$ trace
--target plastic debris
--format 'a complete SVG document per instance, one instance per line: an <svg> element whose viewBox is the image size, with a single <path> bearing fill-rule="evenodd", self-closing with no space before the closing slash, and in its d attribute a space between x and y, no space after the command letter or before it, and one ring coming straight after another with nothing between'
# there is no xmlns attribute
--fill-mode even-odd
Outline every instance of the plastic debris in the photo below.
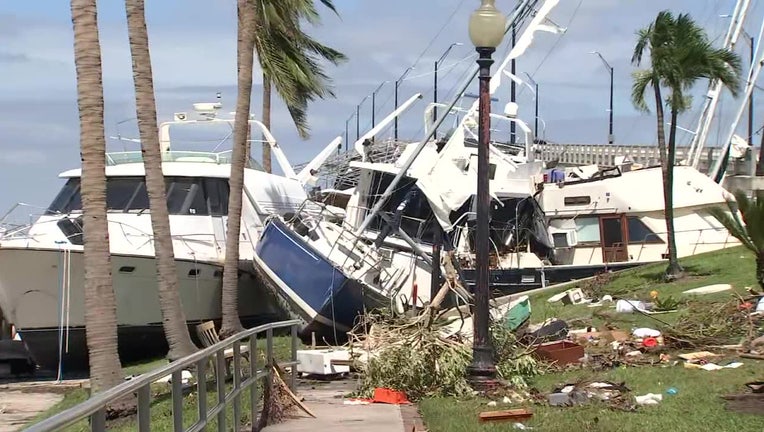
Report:
<svg viewBox="0 0 764 432"><path fill-rule="evenodd" d="M486 404L491 407L497 406L497 402L495 401L491 401Z"/></svg>
<svg viewBox="0 0 764 432"><path fill-rule="evenodd" d="M667 389L666 393L669 395L675 395L679 392L678 391L675 387L670 387L672 388Z"/></svg>
<svg viewBox="0 0 764 432"><path fill-rule="evenodd" d="M632 313L636 310L641 311L646 311L646 306L644 302L637 300L622 300L624 299L616 301L616 311L620 313Z"/></svg>
<svg viewBox="0 0 764 432"><path fill-rule="evenodd" d="M663 396L660 394L649 393L641 396L635 396L636 403L640 405L658 405L662 400Z"/></svg>

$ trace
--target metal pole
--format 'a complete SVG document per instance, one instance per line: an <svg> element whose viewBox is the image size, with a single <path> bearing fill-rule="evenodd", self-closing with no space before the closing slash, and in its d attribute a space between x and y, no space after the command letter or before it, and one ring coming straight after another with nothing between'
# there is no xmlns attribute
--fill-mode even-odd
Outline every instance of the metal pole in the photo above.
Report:
<svg viewBox="0 0 764 432"><path fill-rule="evenodd" d="M472 362L467 369L468 379L475 389L484 391L497 386L495 367L489 332L489 221L490 204L489 185L489 156L491 103L490 98L490 68L493 62L491 56L495 48L478 48L479 57L478 61L479 69L480 95L479 104L477 197L476 252L476 283L474 291L474 302L473 355Z"/></svg>
<svg viewBox="0 0 764 432"><path fill-rule="evenodd" d="M440 286L440 265L441 239L437 237L432 246L432 265L431 276L430 299L431 305L439 290Z"/></svg>
<svg viewBox="0 0 764 432"><path fill-rule="evenodd" d="M352 120L352 116L346 120L345 127L345 149L346 153L348 149L349 135L349 122L351 118Z"/></svg>
<svg viewBox="0 0 764 432"><path fill-rule="evenodd" d="M372 93L372 109L371 113L372 125L372 130L376 125L375 114L376 108L375 110L376 98L376 92Z"/></svg>
<svg viewBox="0 0 764 432"><path fill-rule="evenodd" d="M752 176L755 175L756 163L753 141L753 128L754 106L754 99L753 92L750 93L748 104L748 143L751 151L748 154L749 162L748 171L748 175ZM750 64L753 68L755 55L754 48L754 37L750 36Z"/></svg>
<svg viewBox="0 0 764 432"><path fill-rule="evenodd" d="M614 68L610 66L610 92L609 111L610 109L609 118L609 133L608 137L609 141L609 144L613 144L614 142L613 115L614 117L613 106L614 79Z"/></svg>
<svg viewBox="0 0 764 432"><path fill-rule="evenodd" d="M510 126L510 143L515 145L516 141L516 123L511 121ZM516 84L514 80L511 80L510 86L511 98L511 102L516 102ZM511 45L513 49L516 42L516 27L517 26L513 25L511 31ZM516 75L516 60L513 58L511 61L511 72L513 76Z"/></svg>
<svg viewBox="0 0 764 432"><path fill-rule="evenodd" d="M395 84L394 97L394 102L395 108L397 111L399 100L398 102L398 98L399 80L396 80ZM398 118L397 115L394 121L394 141L396 141L397 143L398 137Z"/></svg>
<svg viewBox="0 0 764 432"><path fill-rule="evenodd" d="M436 61L434 65L434 81L433 100L434 104L433 108L432 119L433 123L435 123L437 119L437 111L438 93L437 95L438 87L438 73L439 61ZM435 131L435 137L437 137L437 128Z"/></svg>
<svg viewBox="0 0 764 432"><path fill-rule="evenodd" d="M537 83L535 85L535 113L534 134L534 138L535 136L538 140L538 133L539 111L539 87Z"/></svg>
<svg viewBox="0 0 764 432"><path fill-rule="evenodd" d="M356 142L360 137L360 103L356 108Z"/></svg>

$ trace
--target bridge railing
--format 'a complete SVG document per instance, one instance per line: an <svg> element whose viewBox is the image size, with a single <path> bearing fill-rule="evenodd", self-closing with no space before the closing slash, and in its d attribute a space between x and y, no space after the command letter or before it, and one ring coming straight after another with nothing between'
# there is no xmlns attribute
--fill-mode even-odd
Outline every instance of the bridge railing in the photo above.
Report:
<svg viewBox="0 0 764 432"><path fill-rule="evenodd" d="M250 389L250 419L254 425L256 421L259 401L257 382L264 377L270 377L273 367L273 330L291 328L291 361L278 363L283 366L291 366L290 388L294 389L297 373L296 362L298 319L267 324L246 330L182 359L97 394L84 402L27 428L25 432L40 432L57 431L89 418L90 431L106 431L106 415L107 407L120 400L137 397L136 431L152 431L151 404L151 384L171 374L171 401L174 432L205 431L211 420L217 418L217 431L240 430L242 414L242 394L245 390ZM197 421L185 429L183 423L184 389L182 383L182 372L187 369L195 369L197 378L196 388L197 410ZM214 361L217 401L213 407L208 408L207 391L207 366L210 361ZM265 364L258 370L257 335L266 334ZM226 383L226 351L233 349L233 386L229 389ZM227 407L232 407L233 423L227 429L226 424ZM242 358L248 354L249 360L248 374L242 367Z"/></svg>

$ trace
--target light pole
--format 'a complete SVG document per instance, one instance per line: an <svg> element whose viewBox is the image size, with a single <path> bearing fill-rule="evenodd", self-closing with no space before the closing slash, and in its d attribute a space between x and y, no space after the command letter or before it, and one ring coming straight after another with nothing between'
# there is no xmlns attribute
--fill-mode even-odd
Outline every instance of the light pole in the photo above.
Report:
<svg viewBox="0 0 764 432"><path fill-rule="evenodd" d="M434 64L434 89L433 98L434 104L438 104L438 73L440 64L442 63L453 48L457 46L461 46L464 44L456 42L458 43L453 43L449 46L438 60ZM437 105L433 105L433 123L437 122ZM437 139L437 128L434 135Z"/></svg>
<svg viewBox="0 0 764 432"><path fill-rule="evenodd" d="M477 62L479 66L478 155L477 189L476 260L476 282L474 291L473 328L473 355L471 364L467 368L468 378L474 389L484 391L497 386L495 365L489 331L489 216L490 208L489 175L490 109L490 68L493 62L492 54L502 41L507 18L496 9L494 0L481 0L481 6L471 15L469 23L469 36L479 55Z"/></svg>
<svg viewBox="0 0 764 432"><path fill-rule="evenodd" d="M533 86L534 94L535 107L534 128L534 137L538 140L538 134L539 112L539 86L537 82L533 79L531 75L526 72L524 72L530 82Z"/></svg>
<svg viewBox="0 0 764 432"><path fill-rule="evenodd" d="M614 81L613 83L614 75L614 69L605 59L602 54L597 51L593 51L589 54L594 54L598 56L609 71L610 77L610 87L609 110L609 131L608 140L609 144L614 144L613 118L613 101Z"/></svg>
<svg viewBox="0 0 764 432"><path fill-rule="evenodd" d="M372 106L371 115L372 123L372 127L373 129L376 125L375 119L376 105L376 95L386 83L390 82L388 81L383 81L372 93L371 95L372 99Z"/></svg>
<svg viewBox="0 0 764 432"><path fill-rule="evenodd" d="M360 137L360 108L368 97L368 95L366 95L356 107L356 114L355 112L356 120L356 139L357 141Z"/></svg>
<svg viewBox="0 0 764 432"><path fill-rule="evenodd" d="M406 69L402 75L395 81L394 98L395 110L397 110L399 102L398 97L398 92L400 84L403 80L414 68L413 66ZM398 139L398 117L396 116L394 120L394 138L396 142Z"/></svg>

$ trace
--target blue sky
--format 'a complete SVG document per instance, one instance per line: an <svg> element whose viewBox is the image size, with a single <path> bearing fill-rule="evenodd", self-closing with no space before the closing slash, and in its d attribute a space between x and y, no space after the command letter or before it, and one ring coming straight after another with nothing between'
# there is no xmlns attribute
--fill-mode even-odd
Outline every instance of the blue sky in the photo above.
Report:
<svg viewBox="0 0 764 432"><path fill-rule="evenodd" d="M629 99L633 66L629 63L637 28L647 25L657 12L668 7L677 12L689 12L715 38L721 38L728 22L718 15L731 13L734 0L562 0L550 15L556 23L569 29L565 35L541 34L518 63L518 74L529 72L540 85L540 112L546 125L545 138L554 142L597 143L607 140L608 74L599 60L587 52L599 50L615 69L615 135L617 144L655 143L655 119L634 110ZM272 130L293 163L305 161L337 135L344 134L345 122L353 113L357 104L383 81L393 81L410 65L416 66L400 88L401 100L420 90L427 101L432 99L432 64L452 42L462 42L444 62L439 87L441 101L453 97L451 90L472 61L466 22L479 0L335 0L340 16L325 12L322 26L310 29L311 34L348 55L349 61L338 68L328 67L337 98L316 102L310 109L312 136L307 142L299 139L282 104L276 100ZM79 165L78 131L70 13L67 1L0 1L0 153L0 210L20 201L46 206L60 187L59 172ZM216 0L147 0L147 12L160 120L169 119L175 111L189 111L192 102L213 101L217 90L222 92L225 111L232 111L235 104L235 69L236 31L235 1ZM117 122L135 117L129 52L123 2L100 0L99 7L104 73L107 135L115 135ZM421 139L422 102L401 120L401 138ZM377 119L392 109L392 85L387 83L378 94ZM530 123L534 120L532 94L525 89L519 93L520 115ZM746 30L755 35L764 11L758 4L752 12ZM721 123L730 118L738 103L728 98L723 102ZM259 116L260 87L256 72L252 111ZM682 118L682 127L694 128L698 107ZM369 100L362 106L361 129L370 126ZM756 103L755 130L764 121L764 103ZM119 126L121 135L136 136L134 121ZM497 0L497 7L508 12L516 3L511 0ZM499 90L498 98L508 100L508 90ZM110 140L110 149L121 150L121 144ZM355 120L351 121L351 135L355 134ZM704 82L695 93L703 94Z"/></svg>

